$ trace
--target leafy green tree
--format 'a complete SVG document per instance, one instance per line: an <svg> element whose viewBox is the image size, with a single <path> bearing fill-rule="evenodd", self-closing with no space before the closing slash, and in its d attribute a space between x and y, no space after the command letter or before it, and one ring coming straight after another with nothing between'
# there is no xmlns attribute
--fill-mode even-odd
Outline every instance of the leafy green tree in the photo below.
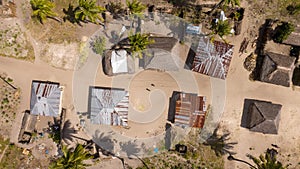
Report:
<svg viewBox="0 0 300 169"><path fill-rule="evenodd" d="M81 144L77 144L76 148L72 151L65 146L62 146L62 148L63 156L57 160L51 163L50 168L51 169L85 169L86 165L87 167L88 165L83 163L83 161L91 158L91 156L85 151L83 146Z"/></svg>
<svg viewBox="0 0 300 169"><path fill-rule="evenodd" d="M223 5L227 6L231 5L232 7L239 6L240 6L240 0L222 0L219 2Z"/></svg>
<svg viewBox="0 0 300 169"><path fill-rule="evenodd" d="M288 8L286 8L288 11L290 15L295 15L299 13L300 11L300 4L295 4L297 5L290 5L286 7Z"/></svg>
<svg viewBox="0 0 300 169"><path fill-rule="evenodd" d="M291 33L293 32L295 28L294 25L287 22L283 22L282 24L276 27L275 31L276 33L274 35L273 40L278 43L282 43L282 41L286 40Z"/></svg>
<svg viewBox="0 0 300 169"><path fill-rule="evenodd" d="M215 9L219 8L221 6L227 6L231 5L231 7L240 6L240 0L222 0L217 4L216 4L210 12L210 14L213 14L213 11L215 11Z"/></svg>
<svg viewBox="0 0 300 169"><path fill-rule="evenodd" d="M120 2L110 2L106 7L107 11L108 11L112 14L114 19L116 19L123 15L125 12L125 10L122 3Z"/></svg>
<svg viewBox="0 0 300 169"><path fill-rule="evenodd" d="M212 27L212 29L213 33L218 35L225 41L223 37L227 35L231 34L231 26L228 20L223 21L219 20L218 22L213 24Z"/></svg>
<svg viewBox="0 0 300 169"><path fill-rule="evenodd" d="M146 8L146 6L142 4L142 3L137 0L130 0L132 1L126 0L126 4L129 11L129 14L141 14Z"/></svg>
<svg viewBox="0 0 300 169"><path fill-rule="evenodd" d="M256 165L256 169L286 169L287 167L288 166L283 166L283 164L276 159L276 154L273 154L269 151L268 151L264 154L266 155L260 155L259 158L257 158L251 155L248 155L248 156L255 164Z"/></svg>
<svg viewBox="0 0 300 169"><path fill-rule="evenodd" d="M56 13L52 11L55 6L56 5L48 0L30 0L31 7L33 11L32 17L33 15L33 17L38 19L40 23L43 23L47 18L51 18L57 20L56 18L53 18L58 15Z"/></svg>
<svg viewBox="0 0 300 169"><path fill-rule="evenodd" d="M155 42L154 41L148 38L151 36L149 34L145 34L137 33L128 37L129 39L129 46L130 44L129 50L131 54L135 56L136 53L140 59L141 57L142 59L142 51L146 49L148 45L149 45Z"/></svg>
<svg viewBox="0 0 300 169"><path fill-rule="evenodd" d="M105 10L106 9L97 5L96 4L96 0L78 0L78 6L75 8L74 13L75 19L80 21L87 22L91 22L97 24L104 21L104 20L100 14L104 12Z"/></svg>

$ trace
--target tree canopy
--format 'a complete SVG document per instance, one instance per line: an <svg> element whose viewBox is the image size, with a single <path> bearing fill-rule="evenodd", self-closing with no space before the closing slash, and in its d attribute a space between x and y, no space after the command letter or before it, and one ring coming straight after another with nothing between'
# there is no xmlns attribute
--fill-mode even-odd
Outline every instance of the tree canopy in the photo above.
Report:
<svg viewBox="0 0 300 169"><path fill-rule="evenodd" d="M277 161L276 157L277 153L276 149L274 152L274 149L268 149L265 154L266 155L260 155L259 158L257 158L251 155L248 155L249 158L254 162L257 167L256 169L286 169L286 167L282 165L282 163L278 161Z"/></svg>
<svg viewBox="0 0 300 169"><path fill-rule="evenodd" d="M228 20L223 21L219 20L217 23L213 23L212 25L212 29L213 33L218 35L224 40L223 36L225 36L231 34L231 26L229 22L228 21Z"/></svg>
<svg viewBox="0 0 300 169"><path fill-rule="evenodd" d="M100 6L96 5L96 0L78 0L78 5L75 9L74 13L75 15L75 19L82 21L87 21L98 24L97 23L101 22L105 21L104 20L100 14L105 11L105 8L104 8Z"/></svg>
<svg viewBox="0 0 300 169"><path fill-rule="evenodd" d="M131 35L128 37L130 46L129 51L134 55L136 52L141 59L142 57L142 51L147 48L148 45L154 43L154 41L149 39L149 34L145 34L137 33L133 35Z"/></svg>
<svg viewBox="0 0 300 169"><path fill-rule="evenodd" d="M273 39L275 42L280 43L281 43L288 38L289 35L293 32L295 28L294 25L287 22L283 22L282 24L276 27L275 32Z"/></svg>
<svg viewBox="0 0 300 169"><path fill-rule="evenodd" d="M142 4L142 3L137 0L130 0L132 1L126 0L126 4L128 8L130 14L141 14L146 8L146 6Z"/></svg>
<svg viewBox="0 0 300 169"><path fill-rule="evenodd" d="M55 4L54 3L49 1L50 0L30 0L31 7L33 11L32 16L36 18L42 23L49 17L54 17L58 15L56 13L52 11L55 6Z"/></svg>
<svg viewBox="0 0 300 169"><path fill-rule="evenodd" d="M83 163L84 160L90 159L90 157L89 153L85 151L84 147L80 144L77 144L76 148L73 151L67 148L67 146L62 146L62 148L63 156L50 164L50 169L85 169L86 165L87 167L88 165Z"/></svg>

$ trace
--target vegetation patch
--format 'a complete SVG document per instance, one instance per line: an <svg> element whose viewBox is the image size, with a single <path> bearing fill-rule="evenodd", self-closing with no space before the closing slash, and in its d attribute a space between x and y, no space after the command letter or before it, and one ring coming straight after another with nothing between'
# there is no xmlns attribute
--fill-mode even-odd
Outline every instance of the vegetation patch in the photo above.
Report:
<svg viewBox="0 0 300 169"><path fill-rule="evenodd" d="M9 24L9 22L7 22L1 21L0 34L0 40L1 38L0 45L0 55L7 57L11 57L20 59L33 61L34 57L33 48L28 41L27 37L25 34L20 28L19 24L15 23L16 24Z"/></svg>
<svg viewBox="0 0 300 169"><path fill-rule="evenodd" d="M12 79L5 74L1 74L3 75L0 75L0 110L1 114L0 129L0 135L7 137L9 136L12 124L16 116L16 115L20 101L20 89L16 88L15 90L14 88L13 79Z"/></svg>
<svg viewBox="0 0 300 169"><path fill-rule="evenodd" d="M277 26L275 30L275 34L273 38L275 42L280 43L281 43L288 38L289 35L294 31L295 27L293 24L287 22L283 22L282 24Z"/></svg>
<svg viewBox="0 0 300 169"><path fill-rule="evenodd" d="M2 138L4 137L0 137L0 155L3 155L1 160L0 163L0 168L3 169L12 169L21 168L25 169L40 168L48 168L44 165L47 165L47 163L42 163L42 162L35 159L30 153L27 155L23 154L23 149L22 149L18 147L13 144L10 144L10 141L7 139Z"/></svg>
<svg viewBox="0 0 300 169"><path fill-rule="evenodd" d="M182 154L174 150L171 150L167 152L164 152L155 156L142 159L144 161L145 165L138 168L139 169L146 169L147 167L151 169L156 169L185 168L206 168L223 169L224 165L223 156L217 156L214 150L204 144L198 143L197 138L199 131L191 131L188 137L184 140L180 141L180 144L186 145L188 150L186 154Z"/></svg>

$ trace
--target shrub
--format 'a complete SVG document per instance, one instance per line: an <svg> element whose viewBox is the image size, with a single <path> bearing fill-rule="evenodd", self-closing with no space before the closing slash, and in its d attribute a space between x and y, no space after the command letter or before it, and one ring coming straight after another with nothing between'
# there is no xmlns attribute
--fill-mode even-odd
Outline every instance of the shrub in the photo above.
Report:
<svg viewBox="0 0 300 169"><path fill-rule="evenodd" d="M255 69L256 65L256 57L258 57L254 54L252 53L247 57L245 59L244 64L244 68L248 71L253 71Z"/></svg>
<svg viewBox="0 0 300 169"><path fill-rule="evenodd" d="M98 36L96 37L95 37L91 43L92 50L97 54L102 55L105 49L106 43L106 39L102 37Z"/></svg>
<svg viewBox="0 0 300 169"><path fill-rule="evenodd" d="M282 43L282 41L286 40L290 34L294 31L295 28L294 25L291 24L287 22L283 22L282 24L276 27L275 32L276 32L273 38L274 41L278 43Z"/></svg>

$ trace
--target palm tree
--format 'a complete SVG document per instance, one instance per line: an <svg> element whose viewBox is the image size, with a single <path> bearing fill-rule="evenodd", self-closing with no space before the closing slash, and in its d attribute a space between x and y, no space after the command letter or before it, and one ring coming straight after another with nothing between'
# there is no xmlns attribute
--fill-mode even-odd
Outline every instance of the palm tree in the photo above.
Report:
<svg viewBox="0 0 300 169"><path fill-rule="evenodd" d="M260 155L259 158L257 158L251 155L248 155L249 158L254 162L256 166L255 168L258 169L286 169L287 167L288 166L283 166L281 162L277 161L276 157L277 153L277 151L273 149L268 149L265 154L265 157L264 155ZM252 168L254 168L253 166Z"/></svg>
<svg viewBox="0 0 300 169"><path fill-rule="evenodd" d="M79 20L85 22L91 22L97 24L104 21L104 19L98 14L100 14L105 11L105 8L101 7L96 5L96 0L78 0L78 4L80 4L75 8L74 12L76 21L77 20Z"/></svg>
<svg viewBox="0 0 300 169"><path fill-rule="evenodd" d="M223 41L224 40L226 42L224 38L222 37L230 34L231 34L231 26L229 22L228 21L228 20L223 21L219 20L218 22L213 24L212 27L213 33L219 35Z"/></svg>
<svg viewBox="0 0 300 169"><path fill-rule="evenodd" d="M220 3L226 6L227 6L231 5L232 7L239 6L240 6L240 0L221 0Z"/></svg>
<svg viewBox="0 0 300 169"><path fill-rule="evenodd" d="M133 55L131 56L136 56L136 53L140 59L141 57L142 59L142 51L146 49L148 45L154 43L154 40L149 39L150 35L149 34L145 34L137 33L128 37L129 41L130 48L129 46L129 52Z"/></svg>
<svg viewBox="0 0 300 169"><path fill-rule="evenodd" d="M63 156L57 160L53 162L52 163L50 166L51 169L85 169L86 165L87 167L88 165L83 163L83 161L91 158L92 157L88 154L90 153L85 152L84 148L81 144L77 144L77 145L73 152L69 149L67 149L67 146L62 146L62 148Z"/></svg>
<svg viewBox="0 0 300 169"><path fill-rule="evenodd" d="M30 0L31 7L33 11L33 15L32 16L38 19L40 23L44 24L43 23L43 20L44 22L47 18L51 18L56 20L59 21L58 19L54 18L54 17L58 15L54 12L52 10L55 6L56 5L48 0Z"/></svg>
<svg viewBox="0 0 300 169"><path fill-rule="evenodd" d="M224 6L228 6L231 5L232 7L239 6L240 6L240 0L222 0L217 4L213 7L213 9L208 13L213 14L213 11L222 5Z"/></svg>
<svg viewBox="0 0 300 169"><path fill-rule="evenodd" d="M129 14L141 14L146 8L146 6L142 4L142 3L137 0L131 0L131 2L128 0L126 0L126 4L129 11Z"/></svg>

